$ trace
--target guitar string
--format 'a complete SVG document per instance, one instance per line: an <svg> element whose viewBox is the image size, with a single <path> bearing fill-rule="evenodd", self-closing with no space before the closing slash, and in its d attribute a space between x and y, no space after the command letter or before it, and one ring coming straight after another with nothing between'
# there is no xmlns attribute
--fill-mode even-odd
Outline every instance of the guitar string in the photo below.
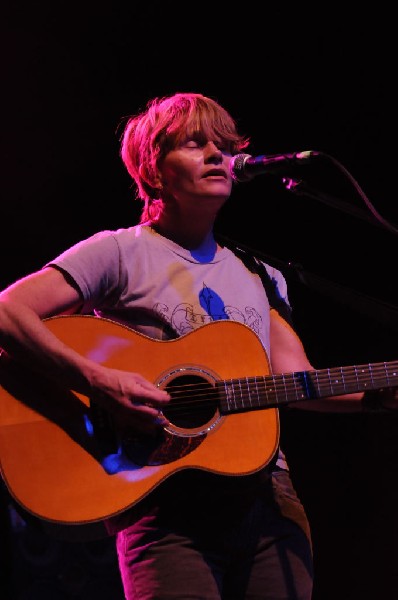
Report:
<svg viewBox="0 0 398 600"><path fill-rule="evenodd" d="M378 389L382 387L393 387L398 385L398 374L391 366L398 367L398 362L389 364L389 370L386 363L380 363L373 365L359 365L355 367L343 367L317 371L297 372L272 376L253 376L245 378L236 378L216 381L214 387L208 382L181 385L171 387L172 403L166 409L174 413L190 409L197 403L200 408L214 407L227 393L223 391L223 386L228 387L228 397L224 402L229 405L241 406L243 410L247 401L249 406L261 399L261 403L269 406L287 403L295 399L300 400L318 398L324 396L368 389ZM368 385L361 385L361 379L365 373L371 373ZM343 377L345 370L349 370L349 377ZM250 386L255 388L251 393ZM320 396L323 386L324 392Z"/></svg>

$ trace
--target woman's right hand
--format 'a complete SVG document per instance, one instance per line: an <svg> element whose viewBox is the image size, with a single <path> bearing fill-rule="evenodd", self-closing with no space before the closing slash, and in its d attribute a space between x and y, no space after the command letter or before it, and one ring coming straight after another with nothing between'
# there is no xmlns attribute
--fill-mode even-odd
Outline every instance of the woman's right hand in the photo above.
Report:
<svg viewBox="0 0 398 600"><path fill-rule="evenodd" d="M91 389L90 400L97 402L100 406L111 414L116 428L120 431L128 430L130 434L156 434L159 428L166 426L169 422L161 411L168 403L170 399L168 392L159 388L138 373L131 372L100 366Z"/></svg>

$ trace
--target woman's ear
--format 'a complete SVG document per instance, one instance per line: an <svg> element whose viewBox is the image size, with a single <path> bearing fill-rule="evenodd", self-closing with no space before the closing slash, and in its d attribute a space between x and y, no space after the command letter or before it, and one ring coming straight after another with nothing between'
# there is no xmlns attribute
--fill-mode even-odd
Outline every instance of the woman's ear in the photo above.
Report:
<svg viewBox="0 0 398 600"><path fill-rule="evenodd" d="M158 171L154 179L153 186L156 189L162 190L163 188L163 183L161 175Z"/></svg>

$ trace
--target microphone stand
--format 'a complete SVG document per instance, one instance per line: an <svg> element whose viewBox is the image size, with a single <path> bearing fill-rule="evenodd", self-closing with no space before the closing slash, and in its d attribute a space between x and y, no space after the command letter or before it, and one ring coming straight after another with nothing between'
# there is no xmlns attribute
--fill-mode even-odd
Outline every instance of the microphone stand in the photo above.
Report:
<svg viewBox="0 0 398 600"><path fill-rule="evenodd" d="M375 226L385 229L398 236L398 228L384 219L376 210L353 176L349 172L341 163L332 157L323 153L319 153L322 155L339 167L339 168L347 177L354 186L358 194L367 205L373 216L373 218L366 212L342 200L314 189L309 186L301 180L290 178L283 178L282 181L287 190L298 195L305 195L313 199L320 201L325 204L368 222Z"/></svg>
<svg viewBox="0 0 398 600"><path fill-rule="evenodd" d="M301 180L297 180L290 178L284 178L283 182L287 190L299 196L306 196L319 201L327 205L352 215L363 220L365 220L377 226L385 227L378 222L374 220L369 214L361 209L339 199L314 189L309 186Z"/></svg>
<svg viewBox="0 0 398 600"><path fill-rule="evenodd" d="M245 245L222 234L217 234L217 238L228 246L230 244L243 250L253 255L257 258L277 268L295 281L328 296L362 314L375 320L388 327L398 331L398 307L361 293L337 283L332 282L317 275L304 270L301 265L285 262L265 254L257 249Z"/></svg>

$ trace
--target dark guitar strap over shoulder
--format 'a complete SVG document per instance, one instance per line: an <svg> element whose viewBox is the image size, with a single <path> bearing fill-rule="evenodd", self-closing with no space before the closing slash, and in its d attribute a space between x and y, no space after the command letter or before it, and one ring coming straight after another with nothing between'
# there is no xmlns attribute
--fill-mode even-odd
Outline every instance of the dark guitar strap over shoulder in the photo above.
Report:
<svg viewBox="0 0 398 600"><path fill-rule="evenodd" d="M256 273L260 276L271 307L275 309L286 322L293 328L292 314L292 310L288 303L280 296L276 282L269 274L263 262L259 258L237 246L229 246L230 250L234 252L251 272Z"/></svg>

